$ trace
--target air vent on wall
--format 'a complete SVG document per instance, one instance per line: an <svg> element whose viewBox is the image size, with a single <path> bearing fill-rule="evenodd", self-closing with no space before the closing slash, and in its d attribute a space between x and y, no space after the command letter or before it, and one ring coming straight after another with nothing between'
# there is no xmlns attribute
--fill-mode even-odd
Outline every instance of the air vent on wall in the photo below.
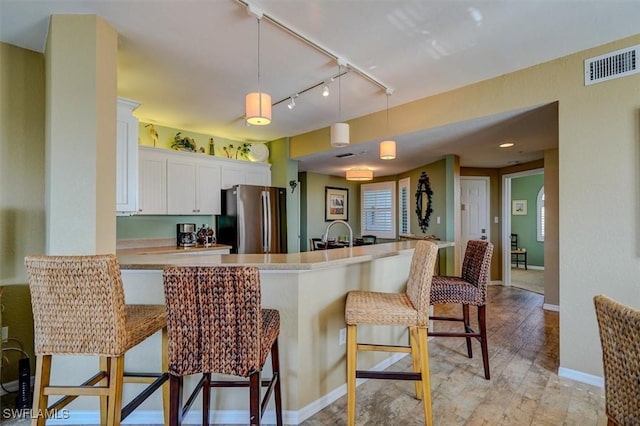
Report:
<svg viewBox="0 0 640 426"><path fill-rule="evenodd" d="M589 85L633 74L640 72L638 61L640 58L640 45L631 47L612 52L585 60L584 72L585 74L585 85Z"/></svg>

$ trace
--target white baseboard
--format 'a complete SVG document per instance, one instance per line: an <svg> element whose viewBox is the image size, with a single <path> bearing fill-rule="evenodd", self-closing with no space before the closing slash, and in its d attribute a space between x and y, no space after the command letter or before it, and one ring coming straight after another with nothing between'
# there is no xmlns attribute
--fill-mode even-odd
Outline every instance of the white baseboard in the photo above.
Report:
<svg viewBox="0 0 640 426"><path fill-rule="evenodd" d="M545 269L544 266L528 265L527 266L527 270L531 269L532 270L543 270ZM516 268L513 263L512 266L511 264L512 269L520 269L524 271L527 271L523 268Z"/></svg>
<svg viewBox="0 0 640 426"><path fill-rule="evenodd" d="M550 304L544 303L543 305L543 309L546 310L557 312L560 312L560 308L559 305Z"/></svg>
<svg viewBox="0 0 640 426"><path fill-rule="evenodd" d="M589 374L575 370L570 369L562 367L558 368L558 376L561 377L566 378L580 382L604 388L604 380L602 377Z"/></svg>
<svg viewBox="0 0 640 426"><path fill-rule="evenodd" d="M283 411L283 423L291 425L297 425L318 412L346 394L346 384L343 384L322 397L297 411ZM100 423L99 411L77 411L73 410L65 413L64 418L60 417L47 420L47 425L91 425ZM121 423L136 425L164 425L163 411L159 410L135 410ZM210 422L214 424L246 424L249 415L248 410L216 410L210 412ZM375 366L370 370L380 371L387 368L409 354L399 353L390 356ZM190 410L182 423L187 424L201 424L202 410ZM265 424L276 424L275 410L267 410L263 418ZM364 383L368 379L357 379L357 385Z"/></svg>

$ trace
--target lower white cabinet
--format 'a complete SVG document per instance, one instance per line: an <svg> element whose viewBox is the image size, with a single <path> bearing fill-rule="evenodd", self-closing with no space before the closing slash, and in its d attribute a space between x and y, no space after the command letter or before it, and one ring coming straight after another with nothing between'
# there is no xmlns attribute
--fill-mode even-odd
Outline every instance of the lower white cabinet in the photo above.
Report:
<svg viewBox="0 0 640 426"><path fill-rule="evenodd" d="M221 213L221 189L226 189L238 184L263 185L268 187L271 183L270 164L235 160L199 154L180 152L143 146L139 148L139 215L217 215Z"/></svg>

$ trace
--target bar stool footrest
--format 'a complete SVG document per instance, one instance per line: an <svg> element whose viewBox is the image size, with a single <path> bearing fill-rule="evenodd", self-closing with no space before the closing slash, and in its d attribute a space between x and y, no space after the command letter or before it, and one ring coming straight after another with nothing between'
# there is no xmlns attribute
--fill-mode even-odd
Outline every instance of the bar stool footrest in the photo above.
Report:
<svg viewBox="0 0 640 426"><path fill-rule="evenodd" d="M422 377L421 373L407 372L376 371L362 370L356 370L356 378L375 379L407 380L417 381L421 381Z"/></svg>

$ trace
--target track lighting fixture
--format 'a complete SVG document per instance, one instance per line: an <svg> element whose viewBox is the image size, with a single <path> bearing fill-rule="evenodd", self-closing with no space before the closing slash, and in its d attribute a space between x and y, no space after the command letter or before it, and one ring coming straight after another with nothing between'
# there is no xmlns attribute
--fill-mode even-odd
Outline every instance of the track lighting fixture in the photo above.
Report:
<svg viewBox="0 0 640 426"><path fill-rule="evenodd" d="M293 109L294 108L296 104L295 103L294 97L292 97L291 96L290 101L287 106L288 106L289 109Z"/></svg>
<svg viewBox="0 0 640 426"><path fill-rule="evenodd" d="M327 84L324 84L322 95L325 97L329 96L329 88Z"/></svg>

